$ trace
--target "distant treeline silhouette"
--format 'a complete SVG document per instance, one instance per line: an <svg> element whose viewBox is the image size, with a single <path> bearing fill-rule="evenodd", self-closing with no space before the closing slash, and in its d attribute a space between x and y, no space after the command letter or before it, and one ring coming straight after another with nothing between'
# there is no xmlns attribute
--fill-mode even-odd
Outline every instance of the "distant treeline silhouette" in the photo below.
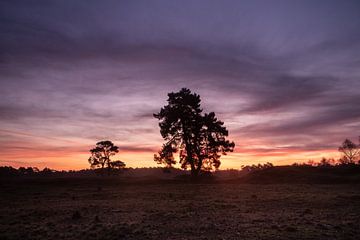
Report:
<svg viewBox="0 0 360 240"><path fill-rule="evenodd" d="M197 181L215 182L252 183L281 183L285 184L290 183L322 183L326 184L341 183L360 183L360 164L349 164L327 165L315 166L307 164L296 164L285 166L273 166L270 164L261 164L259 165L245 166L240 170L233 169L225 170L220 170L213 172L207 172L197 177ZM40 180L45 183L49 180L59 182L68 182L72 184L77 183L80 179L91 182L100 180L99 184L112 179L117 180L113 183L120 182L136 182L150 183L156 181L177 182L181 183L186 182L192 182L193 178L189 175L189 171L185 171L180 169L173 169L169 172L164 170L169 168L147 168L115 170L115 172L111 172L111 178L108 177L104 178L100 171L93 169L75 171L57 171L46 168L38 171L33 168L22 168L16 169L12 167L0 167L0 178L6 181L11 179L18 180L33 180L37 182Z"/></svg>
<svg viewBox="0 0 360 240"><path fill-rule="evenodd" d="M166 167L156 169L165 173L190 173L191 177L195 178L200 175L209 176L209 173L219 169L221 162L220 160L221 156L233 151L236 143L227 140L228 132L223 122L217 119L214 112L207 113L203 113L200 96L186 88L182 88L179 92L172 92L168 94L168 104L161 108L159 112L153 115L159 121L160 133L165 141L160 151L154 155L154 161ZM95 175L103 175L106 171L108 175L118 175L130 170L125 167L125 163L120 160L113 160L112 157L119 153L119 147L109 140L96 142L96 146L90 149L91 156L88 159L91 169L87 170L73 171L57 171L47 168L40 170L38 168L26 167L21 167L17 169L10 167L0 167L0 176L47 176L86 175L90 176ZM360 137L358 145L347 138L337 150L343 154L341 158L336 160L332 158L323 158L318 162L310 161L300 164L294 163L292 167L337 167L342 168L345 166L350 167L360 163L359 159L360 153ZM242 166L240 170L233 170L233 172L241 172L241 174L252 172L261 171L274 168L272 163ZM182 170L174 168L176 162L174 154L178 154L180 166ZM147 171L154 168L148 168Z"/></svg>
<svg viewBox="0 0 360 240"><path fill-rule="evenodd" d="M292 164L294 165L280 166L276 166L264 168L254 168L242 177L234 180L243 183L279 183L283 184L294 183L310 183L333 184L343 183L360 184L360 164L342 164L336 165L314 166L307 164Z"/></svg>
<svg viewBox="0 0 360 240"><path fill-rule="evenodd" d="M74 177L82 177L80 176L90 177L103 176L103 172L102 169L94 169L72 170L62 170L60 171L48 168L40 169L36 167L22 167L16 168L9 166L2 166L0 169L0 176L27 176L31 177L35 176L52 177L65 177L69 176ZM130 168L116 169L112 169L108 172L110 176L120 176L131 177L133 176L140 177L152 175L159 175L157 174L162 173L166 174L170 172L160 167L150 167L148 168ZM183 170L182 169L171 169L172 176L173 175L185 174Z"/></svg>

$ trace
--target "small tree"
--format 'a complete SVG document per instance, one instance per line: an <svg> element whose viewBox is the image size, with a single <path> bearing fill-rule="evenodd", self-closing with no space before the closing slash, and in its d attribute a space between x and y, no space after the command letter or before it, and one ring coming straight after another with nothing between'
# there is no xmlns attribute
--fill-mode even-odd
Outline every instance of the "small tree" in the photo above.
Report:
<svg viewBox="0 0 360 240"><path fill-rule="evenodd" d="M125 167L125 163L119 160L114 161L109 158L119 152L119 147L115 146L111 141L99 141L94 148L90 150L91 155L88 160L90 164L91 168L100 168L103 170L106 166L109 171L112 169L117 168L121 168Z"/></svg>
<svg viewBox="0 0 360 240"><path fill-rule="evenodd" d="M338 150L343 154L343 156L340 160L340 163L343 164L353 164L357 160L360 155L360 146L354 143L350 140L349 139L345 139L345 140L339 148Z"/></svg>
<svg viewBox="0 0 360 240"><path fill-rule="evenodd" d="M221 163L220 160L221 155L226 155L227 152L233 151L235 144L227 140L228 133L227 129L223 126L224 123L220 121L215 117L215 113L203 114L200 105L200 96L192 92L188 89L184 88L177 92L168 94L168 104L162 108L159 113L153 115L159 120L160 132L166 142L158 153L154 155L154 159L158 164L165 164L168 168L177 163L174 158L174 153L179 153L180 163L183 169L190 167L192 176L196 177L201 170L206 171L212 170L213 168L218 169Z"/></svg>

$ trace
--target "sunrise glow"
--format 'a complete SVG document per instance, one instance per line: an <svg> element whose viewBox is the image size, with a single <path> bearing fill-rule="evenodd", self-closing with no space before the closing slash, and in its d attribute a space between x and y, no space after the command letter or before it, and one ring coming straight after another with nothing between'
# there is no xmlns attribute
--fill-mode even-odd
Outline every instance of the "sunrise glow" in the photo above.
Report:
<svg viewBox="0 0 360 240"><path fill-rule="evenodd" d="M39 5L35 3L12 4L6 1L2 5L1 43L0 76L0 124L1 166L32 166L40 168L48 167L59 170L81 169L88 168L89 150L100 140L112 140L121 150L115 158L126 162L127 167L158 167L152 157L163 144L157 119L153 117L166 102L168 93L186 87L201 95L203 110L215 112L229 130L229 138L236 143L235 151L222 158L221 169L239 168L243 165L271 162L277 166L312 160L317 161L324 157L339 158L337 148L345 138L357 140L360 123L359 13L355 3L350 2L341 5L314 3L310 1L296 4L286 0L279 5L268 2L257 4L250 1L221 4L221 1L208 3L175 4L170 1L153 1L138 3L131 1L110 1L106 3L81 1Z"/></svg>

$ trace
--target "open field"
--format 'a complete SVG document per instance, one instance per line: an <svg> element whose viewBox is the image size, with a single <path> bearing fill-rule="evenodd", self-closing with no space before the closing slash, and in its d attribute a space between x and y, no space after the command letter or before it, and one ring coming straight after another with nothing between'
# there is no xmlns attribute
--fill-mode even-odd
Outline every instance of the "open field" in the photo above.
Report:
<svg viewBox="0 0 360 240"><path fill-rule="evenodd" d="M19 180L1 181L0 216L0 239L200 239L360 239L360 185L332 185L271 184L265 185L220 183L204 184L193 184L174 182L126 182L119 180L75 179L27 181Z"/></svg>

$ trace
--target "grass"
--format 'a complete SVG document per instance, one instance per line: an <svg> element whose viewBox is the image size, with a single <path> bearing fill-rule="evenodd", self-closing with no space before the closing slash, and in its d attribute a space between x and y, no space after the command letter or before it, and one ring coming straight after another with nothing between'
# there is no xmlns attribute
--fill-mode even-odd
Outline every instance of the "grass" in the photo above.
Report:
<svg viewBox="0 0 360 240"><path fill-rule="evenodd" d="M330 185L280 184L270 184L264 185L225 183L211 184L183 184L176 182L127 182L123 180L104 180L97 178L93 179L62 179L55 181L42 180L36 181L1 181L0 216L0 239L241 239L360 239L360 231L358 227L360 220L360 190L359 185L342 184Z"/></svg>

